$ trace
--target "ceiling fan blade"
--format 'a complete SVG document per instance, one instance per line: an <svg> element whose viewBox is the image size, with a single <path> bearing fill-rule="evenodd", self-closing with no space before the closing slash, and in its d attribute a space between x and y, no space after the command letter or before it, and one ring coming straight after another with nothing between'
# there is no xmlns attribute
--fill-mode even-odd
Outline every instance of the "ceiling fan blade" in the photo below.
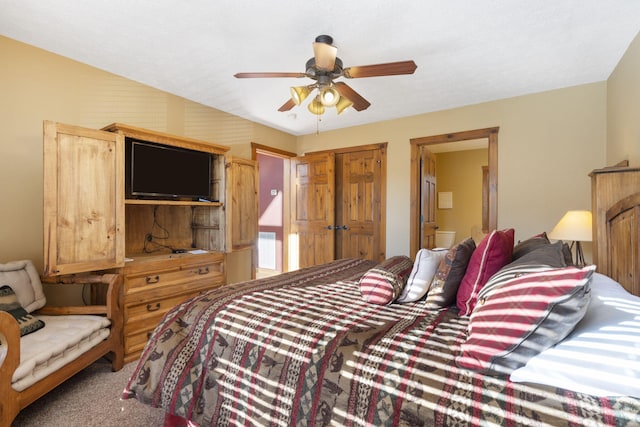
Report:
<svg viewBox="0 0 640 427"><path fill-rule="evenodd" d="M289 78L295 78L306 77L306 73L292 72L245 72L243 73L236 73L233 77L240 78L278 78L282 77Z"/></svg>
<svg viewBox="0 0 640 427"><path fill-rule="evenodd" d="M344 69L343 72L344 77L349 78L355 78L370 77L383 76L396 75L413 74L417 67L414 61L410 60L411 61L404 61L371 65L350 67Z"/></svg>
<svg viewBox="0 0 640 427"><path fill-rule="evenodd" d="M278 110L278 111L285 112L290 110L296 105L293 99L291 98L281 106Z"/></svg>
<svg viewBox="0 0 640 427"><path fill-rule="evenodd" d="M354 90L344 82L337 82L333 84L340 95L350 100L353 104L353 108L359 111L367 109L371 104Z"/></svg>

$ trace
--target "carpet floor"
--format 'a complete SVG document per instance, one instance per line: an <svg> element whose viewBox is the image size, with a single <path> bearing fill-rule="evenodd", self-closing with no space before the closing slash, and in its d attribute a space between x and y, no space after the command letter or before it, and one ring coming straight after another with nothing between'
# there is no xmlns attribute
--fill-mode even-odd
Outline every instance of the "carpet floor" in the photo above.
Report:
<svg viewBox="0 0 640 427"><path fill-rule="evenodd" d="M163 426L164 413L161 409L153 408L142 404L134 399L121 400L122 392L137 363L135 362L127 364L118 372L112 372L110 363L105 360L100 360L91 365L26 408L17 416L11 427L81 427L93 426L108 427L146 427Z"/></svg>

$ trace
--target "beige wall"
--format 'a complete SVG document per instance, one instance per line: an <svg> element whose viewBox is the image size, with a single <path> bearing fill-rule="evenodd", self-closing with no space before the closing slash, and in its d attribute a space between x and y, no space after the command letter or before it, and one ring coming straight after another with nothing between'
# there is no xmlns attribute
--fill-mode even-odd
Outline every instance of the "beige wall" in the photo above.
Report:
<svg viewBox="0 0 640 427"><path fill-rule="evenodd" d="M101 128L113 122L118 122L164 132L182 135L229 146L233 155L250 158L250 142L277 147L289 151L295 151L296 137L184 99L9 39L0 37L0 56L2 63L0 70L0 120L2 130L0 148L0 262L25 258L32 259L38 268L42 269L43 257L42 196L42 122L46 119L91 128Z"/></svg>
<svg viewBox="0 0 640 427"><path fill-rule="evenodd" d="M441 209L437 202L436 207L436 222L440 231L456 231L456 237L455 242L460 242L471 236L476 239L481 232L482 226L482 166L488 166L488 149L477 149L463 151L440 153L436 155L436 186L437 192L451 192L453 201L452 209Z"/></svg>
<svg viewBox="0 0 640 427"><path fill-rule="evenodd" d="M591 170L627 158L637 167L640 163L639 84L640 42L636 38L608 82L601 82L329 132L303 136L298 138L183 99L0 36L0 49L3 65L0 69L0 118L3 131L0 143L0 243L0 262L29 257L42 266L42 120L47 119L94 128L117 122L189 136L231 146L233 155L249 157L249 143L254 142L300 153L338 147L388 142L387 255L409 254L409 139L419 137L488 127L499 126L498 227L515 227L517 240L542 231L550 230L566 210L590 208L590 185L587 175ZM350 110L342 114L366 114Z"/></svg>
<svg viewBox="0 0 640 427"><path fill-rule="evenodd" d="M513 227L516 231L516 239L522 239L545 230L550 230L568 209L590 209L590 190L589 171L606 165L606 82L596 83L393 120L341 130L298 137L298 153L343 146L388 142L387 209L387 256L409 253L409 189L410 139L419 137L498 126L498 226L502 228ZM348 114L359 114L350 110Z"/></svg>
<svg viewBox="0 0 640 427"><path fill-rule="evenodd" d="M640 33L632 43L607 82L607 164L615 164L622 160L628 160L631 166L640 167Z"/></svg>

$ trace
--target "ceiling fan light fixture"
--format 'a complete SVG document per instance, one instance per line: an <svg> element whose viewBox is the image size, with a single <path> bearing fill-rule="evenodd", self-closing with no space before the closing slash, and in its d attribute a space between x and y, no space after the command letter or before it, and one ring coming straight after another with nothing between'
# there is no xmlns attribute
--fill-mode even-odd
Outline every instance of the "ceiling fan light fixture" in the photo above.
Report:
<svg viewBox="0 0 640 427"><path fill-rule="evenodd" d="M342 113L344 110L352 106L354 104L350 100L342 96L341 96L338 101L335 107L336 107L337 113L338 115Z"/></svg>
<svg viewBox="0 0 640 427"><path fill-rule="evenodd" d="M320 95L319 93L321 103L326 107L332 107L336 105L339 101L340 95L336 89L332 86L327 86L327 87L320 89Z"/></svg>
<svg viewBox="0 0 640 427"><path fill-rule="evenodd" d="M325 71L333 71L337 54L337 47L332 45L333 40L332 37L325 35L321 35L316 38L313 47L316 67Z"/></svg>
<svg viewBox="0 0 640 427"><path fill-rule="evenodd" d="M334 80L341 77L349 79L357 78L413 74L418 67L413 60L374 64L350 67L344 67L341 59L337 57L337 47L333 46L333 38L328 35L318 35L312 44L315 56L307 60L304 73L286 72L248 72L234 74L235 78L295 78L306 77L316 81L306 86L290 87L291 97L277 110L281 112L290 111L295 105L300 106L308 97L312 100L306 105L310 112L318 117L325 113L325 108L335 106L338 115L351 106L355 111L364 111L372 104L344 82ZM310 97L311 93L317 89L317 93Z"/></svg>
<svg viewBox="0 0 640 427"><path fill-rule="evenodd" d="M321 102L320 97L318 94L313 100L313 101L308 104L308 109L311 113L316 115L320 115L324 114L325 110L324 106Z"/></svg>
<svg viewBox="0 0 640 427"><path fill-rule="evenodd" d="M290 90L292 99L296 105L299 105L307 98L311 91L309 87L307 86L299 86L295 87L291 87Z"/></svg>

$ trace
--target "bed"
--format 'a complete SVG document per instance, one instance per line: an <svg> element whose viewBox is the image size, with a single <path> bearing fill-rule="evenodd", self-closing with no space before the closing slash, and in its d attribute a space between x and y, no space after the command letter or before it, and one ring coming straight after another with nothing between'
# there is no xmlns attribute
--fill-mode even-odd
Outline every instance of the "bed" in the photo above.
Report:
<svg viewBox="0 0 640 427"><path fill-rule="evenodd" d="M345 259L272 277L227 286L185 302L167 314L152 335L122 395L166 411L166 425L222 426L228 425L463 426L472 425L625 426L640 425L640 299L591 266L580 268L571 265L563 242L550 242L544 233L517 243L513 243L513 230L496 230L477 243L470 238L447 251L420 251L413 262L405 257L392 257L382 263L356 259Z"/></svg>

